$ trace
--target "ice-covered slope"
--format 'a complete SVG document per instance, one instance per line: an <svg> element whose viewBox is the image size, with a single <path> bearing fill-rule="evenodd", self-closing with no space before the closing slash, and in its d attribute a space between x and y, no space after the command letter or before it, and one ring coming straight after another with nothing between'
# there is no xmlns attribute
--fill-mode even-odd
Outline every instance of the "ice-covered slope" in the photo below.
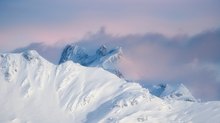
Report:
<svg viewBox="0 0 220 123"><path fill-rule="evenodd" d="M118 63L120 59L122 56L122 50L120 47L110 50L109 51L105 45L100 46L100 47L96 52L94 55L88 55L85 50L85 49L79 46L73 44L71 45L67 45L64 49L61 56L59 63L59 64L63 63L67 61L72 61L76 63L78 63L84 66L97 67L101 67L106 70L116 75L121 78L123 78L123 76L119 69L118 68Z"/></svg>
<svg viewBox="0 0 220 123"><path fill-rule="evenodd" d="M180 123L197 122L195 123L208 122L216 123L219 121L220 113L220 102L212 102L202 103L182 101L168 100L164 100L150 94L148 90L143 88L139 84L133 83L128 83L111 73L100 68L88 68L72 62L66 62L57 66L50 63L37 54L35 51L29 51L18 54L0 54L0 122L3 123L99 123L128 123L145 122L154 123L159 122Z"/></svg>

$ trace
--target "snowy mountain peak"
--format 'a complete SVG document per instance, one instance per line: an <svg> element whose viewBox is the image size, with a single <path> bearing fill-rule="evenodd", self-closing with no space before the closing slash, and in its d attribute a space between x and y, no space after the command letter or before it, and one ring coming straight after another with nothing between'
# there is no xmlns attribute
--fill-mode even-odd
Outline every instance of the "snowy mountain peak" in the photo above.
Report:
<svg viewBox="0 0 220 123"><path fill-rule="evenodd" d="M113 73L118 76L121 77L123 77L122 73L120 71L117 66L117 65L119 61L122 56L122 48L120 47L114 49L108 50L106 46L105 45L101 45L96 51L93 55L88 56L84 49L76 45L67 45L65 49L64 49L59 63L62 63L66 61L70 60L76 63L78 63L84 66L95 67L101 67L106 70Z"/></svg>
<svg viewBox="0 0 220 123"><path fill-rule="evenodd" d="M20 74L18 73L23 71L20 69L19 62L26 63L34 65L35 64L40 66L41 62L43 61L47 62L34 50L29 50L31 51L26 51L22 53L17 54L9 53L1 54L0 61L0 71L1 75L0 76L4 77L4 80L8 82L11 82L16 80L16 75Z"/></svg>
<svg viewBox="0 0 220 123"><path fill-rule="evenodd" d="M62 53L61 60L60 58L59 64L60 64L66 61L71 60L76 63L78 63L85 64L85 60L89 57L88 56L85 52L85 49L82 48L76 45L67 45L64 49Z"/></svg>
<svg viewBox="0 0 220 123"><path fill-rule="evenodd" d="M29 60L29 61L40 57L40 56L37 51L33 50L29 50L27 51L22 53L23 57L28 60Z"/></svg>
<svg viewBox="0 0 220 123"><path fill-rule="evenodd" d="M100 47L96 52L97 55L104 56L108 53L107 47L105 45L101 45Z"/></svg>
<svg viewBox="0 0 220 123"><path fill-rule="evenodd" d="M154 87L150 89L152 94L153 94L164 99L168 99L168 100L172 99L173 101L173 99L177 100L192 101L194 102L197 101L192 95L188 89L181 83L182 84L176 85L172 85L172 86L168 84L160 84L156 86L152 86Z"/></svg>
<svg viewBox="0 0 220 123"><path fill-rule="evenodd" d="M176 90L173 90L172 93L169 89L165 89L165 91L160 95L163 96L165 98L169 98L169 99L171 98L179 100L192 101L197 101L192 95L190 91L182 84L178 85L180 86L177 86Z"/></svg>

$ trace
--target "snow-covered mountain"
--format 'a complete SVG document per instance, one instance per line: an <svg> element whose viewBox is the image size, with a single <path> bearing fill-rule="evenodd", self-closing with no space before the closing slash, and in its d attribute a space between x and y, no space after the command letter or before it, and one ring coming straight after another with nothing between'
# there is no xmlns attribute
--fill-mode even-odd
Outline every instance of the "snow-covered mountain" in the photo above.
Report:
<svg viewBox="0 0 220 123"><path fill-rule="evenodd" d="M101 67L106 70L116 75L121 78L124 78L122 74L119 69L118 64L123 56L122 48L121 47L110 50L109 51L105 45L101 45L100 48L97 49L95 54L90 56L86 53L86 49L74 44L70 45L67 45L64 49L61 56L59 63L60 64L61 64L67 61L73 61L74 63L78 63L84 66L93 67ZM161 84L151 87L153 88L149 88L151 93L161 98L181 100L190 101L196 101L196 100L192 95L188 89L182 84L176 86L165 84Z"/></svg>
<svg viewBox="0 0 220 123"><path fill-rule="evenodd" d="M172 86L168 84L160 84L155 86L154 85L151 89L150 87L149 89L151 93L152 94L161 98L171 100L178 100L189 101L196 102L197 100L192 95L188 89L182 84L176 85L177 86L172 85Z"/></svg>
<svg viewBox="0 0 220 123"><path fill-rule="evenodd" d="M72 61L76 63L78 63L84 66L97 67L101 67L106 70L113 73L119 77L122 78L124 77L118 68L118 63L123 54L122 51L123 50L119 47L114 49L108 50L106 46L105 45L99 46L101 47L97 49L95 54L93 55L88 55L85 50L85 49L81 47L74 44L70 45L67 45L64 49L63 51L60 59L59 64L63 63L67 61Z"/></svg>
<svg viewBox="0 0 220 123"><path fill-rule="evenodd" d="M141 87L138 83L129 82L129 83L115 75L101 68L93 67L85 67L70 61L65 62L59 65L54 65L43 58L35 51L28 51L23 53L13 54L0 54L0 122L3 123L136 123L140 122L149 123L199 123L218 123L220 115L220 102L209 102L203 103L179 100L165 99L159 98L151 94L148 89ZM160 95L167 95L166 88L165 88ZM178 93L172 91L173 94Z"/></svg>

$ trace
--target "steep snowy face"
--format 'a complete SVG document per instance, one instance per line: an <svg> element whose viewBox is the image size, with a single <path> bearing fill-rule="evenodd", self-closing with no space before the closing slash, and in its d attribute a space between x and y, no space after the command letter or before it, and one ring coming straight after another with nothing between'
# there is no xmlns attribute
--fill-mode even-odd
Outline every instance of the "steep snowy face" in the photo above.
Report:
<svg viewBox="0 0 220 123"><path fill-rule="evenodd" d="M172 86L168 84L160 84L156 86L153 86L150 90L150 92L154 95L155 95L164 99L173 100L178 100L189 101L196 102L197 101L192 95L188 89L182 84L174 86L174 85Z"/></svg>
<svg viewBox="0 0 220 123"><path fill-rule="evenodd" d="M120 61L121 56L122 58L122 49L120 48L121 47L110 50L109 51L105 45L99 46L101 47L97 49L95 54L90 56L85 53L84 49L76 45L68 45L63 51L61 58L59 63L63 63L70 60L76 63L78 63L84 66L97 67L101 67L106 70L113 73L119 77L122 78L124 77L118 68L118 64Z"/></svg>

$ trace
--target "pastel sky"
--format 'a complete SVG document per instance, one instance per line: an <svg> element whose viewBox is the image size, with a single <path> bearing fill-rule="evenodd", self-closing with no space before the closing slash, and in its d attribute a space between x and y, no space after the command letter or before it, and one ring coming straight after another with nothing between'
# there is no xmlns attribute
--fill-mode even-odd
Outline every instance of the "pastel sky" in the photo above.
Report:
<svg viewBox="0 0 220 123"><path fill-rule="evenodd" d="M0 0L0 52L21 51L25 49L36 49L42 55L49 60L56 63L63 48L67 43L76 43L82 45L87 48L93 50L103 43L110 47L123 46L124 50L129 66L135 70L128 74L139 80L146 83L158 83L162 81L170 83L183 83L187 85L196 96L205 100L220 100L220 54L219 56L220 48L220 0Z"/></svg>
<svg viewBox="0 0 220 123"><path fill-rule="evenodd" d="M31 42L38 42L53 43L59 41L75 40L79 39L88 32L96 30L103 26L111 33L123 35L130 33L137 33L158 32L170 36L178 34L187 34L192 35L207 29L217 28L220 24L220 18L219 14L220 8L220 0L0 0L0 33L1 49L10 49L29 44Z"/></svg>

